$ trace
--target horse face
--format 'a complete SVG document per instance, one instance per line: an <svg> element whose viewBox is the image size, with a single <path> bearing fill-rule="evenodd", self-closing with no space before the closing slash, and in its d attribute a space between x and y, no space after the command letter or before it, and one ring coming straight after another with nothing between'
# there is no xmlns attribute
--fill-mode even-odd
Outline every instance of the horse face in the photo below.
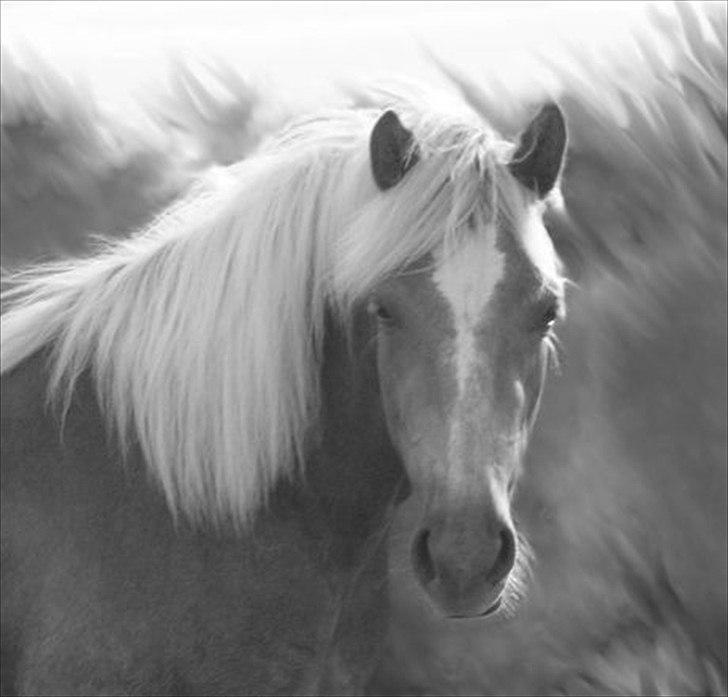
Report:
<svg viewBox="0 0 728 697"><path fill-rule="evenodd" d="M413 542L413 562L419 579L431 598L449 616L475 616L497 608L519 552L509 505L529 430L535 416L545 374L548 331L561 310L559 291L543 286L537 267L509 229L477 231L453 256L434 263L434 267L385 281L376 291L368 308L378 324L378 365L380 384L389 432L403 460L413 489L424 501L423 519ZM550 247L544 228L534 217L530 234Z"/></svg>
<svg viewBox="0 0 728 697"><path fill-rule="evenodd" d="M422 517L412 543L412 559L417 578L435 605L449 617L486 616L514 598L519 584L517 570L521 554L509 506L530 427L536 414L545 374L550 330L562 311L562 294L554 251L540 216L537 200L544 193L539 179L532 188L534 195L523 189L523 209L514 216L498 216L497 222L475 224L454 253L435 255L404 274L381 283L373 294L368 308L378 327L378 367L381 393L390 436L403 461L415 495L422 503ZM522 171L511 171L519 181Z"/></svg>

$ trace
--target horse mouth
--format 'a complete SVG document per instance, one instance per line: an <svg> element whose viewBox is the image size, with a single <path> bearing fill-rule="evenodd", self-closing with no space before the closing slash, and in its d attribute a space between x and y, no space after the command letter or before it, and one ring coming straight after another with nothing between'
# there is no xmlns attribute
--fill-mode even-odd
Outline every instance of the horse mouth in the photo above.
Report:
<svg viewBox="0 0 728 697"><path fill-rule="evenodd" d="M486 617L490 615L494 614L500 609L502 602L502 597L498 597L494 603L477 617Z"/></svg>
<svg viewBox="0 0 728 697"><path fill-rule="evenodd" d="M502 604L502 597L498 597L493 604L488 607L484 612L472 615L468 614L452 614L448 615L448 619L456 619L460 620L465 619L481 619L494 614L499 610Z"/></svg>

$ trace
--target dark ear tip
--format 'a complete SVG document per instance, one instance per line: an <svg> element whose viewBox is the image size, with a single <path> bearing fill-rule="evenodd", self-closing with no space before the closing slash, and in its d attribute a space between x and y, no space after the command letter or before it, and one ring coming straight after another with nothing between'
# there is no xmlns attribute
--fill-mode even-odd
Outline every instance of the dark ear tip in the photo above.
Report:
<svg viewBox="0 0 728 697"><path fill-rule="evenodd" d="M543 105L541 111L546 113L560 118L563 120L563 112L558 103L553 101L549 101Z"/></svg>
<svg viewBox="0 0 728 697"><path fill-rule="evenodd" d="M533 123L538 125L541 130L546 130L556 134L561 134L566 135L566 121L562 108L555 102L549 102L543 105L534 119Z"/></svg>
<svg viewBox="0 0 728 697"><path fill-rule="evenodd" d="M373 130L372 134L389 133L397 133L406 130L402 124L396 112L389 108L388 110L384 111L375 124Z"/></svg>
<svg viewBox="0 0 728 697"><path fill-rule="evenodd" d="M380 117L378 121L378 125L381 124L390 125L397 124L401 124L400 120L396 112L391 109L387 109Z"/></svg>
<svg viewBox="0 0 728 697"><path fill-rule="evenodd" d="M566 121L564 113L560 106L555 102L550 102L545 104L542 110L546 117L552 124L556 125L558 124L566 133Z"/></svg>

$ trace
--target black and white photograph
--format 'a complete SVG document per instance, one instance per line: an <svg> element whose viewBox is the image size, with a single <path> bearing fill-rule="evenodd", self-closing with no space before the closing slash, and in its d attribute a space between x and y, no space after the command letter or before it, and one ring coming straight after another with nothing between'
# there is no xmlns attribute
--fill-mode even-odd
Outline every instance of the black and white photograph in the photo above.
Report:
<svg viewBox="0 0 728 697"><path fill-rule="evenodd" d="M0 691L3 696L402 695L720 697L728 692L728 2L376 0L323 1L4 0L0 1L1 574Z"/></svg>

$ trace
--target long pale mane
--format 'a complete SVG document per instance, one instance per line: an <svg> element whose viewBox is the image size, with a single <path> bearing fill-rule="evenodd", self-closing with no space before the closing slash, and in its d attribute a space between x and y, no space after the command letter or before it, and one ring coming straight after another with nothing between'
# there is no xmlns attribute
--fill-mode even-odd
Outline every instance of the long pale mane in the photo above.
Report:
<svg viewBox="0 0 728 697"><path fill-rule="evenodd" d="M92 258L46 266L11 277L4 301L11 308L2 318L2 372L7 372L41 348L50 347L49 395L67 409L77 378L88 369L96 385L100 406L125 450L137 443L173 510L194 519L248 521L280 476L295 472L316 435L324 316L327 306L345 320L373 285L441 245L456 242L464 220L472 214L494 215L498 199L514 202L515 185L502 166L508 149L475 115L417 110L409 99L393 103L405 123L414 132L421 160L397 187L383 193L377 191L370 172L368 140L379 109L339 110L294 123L249 159L224 170L137 235L109 245Z"/></svg>

